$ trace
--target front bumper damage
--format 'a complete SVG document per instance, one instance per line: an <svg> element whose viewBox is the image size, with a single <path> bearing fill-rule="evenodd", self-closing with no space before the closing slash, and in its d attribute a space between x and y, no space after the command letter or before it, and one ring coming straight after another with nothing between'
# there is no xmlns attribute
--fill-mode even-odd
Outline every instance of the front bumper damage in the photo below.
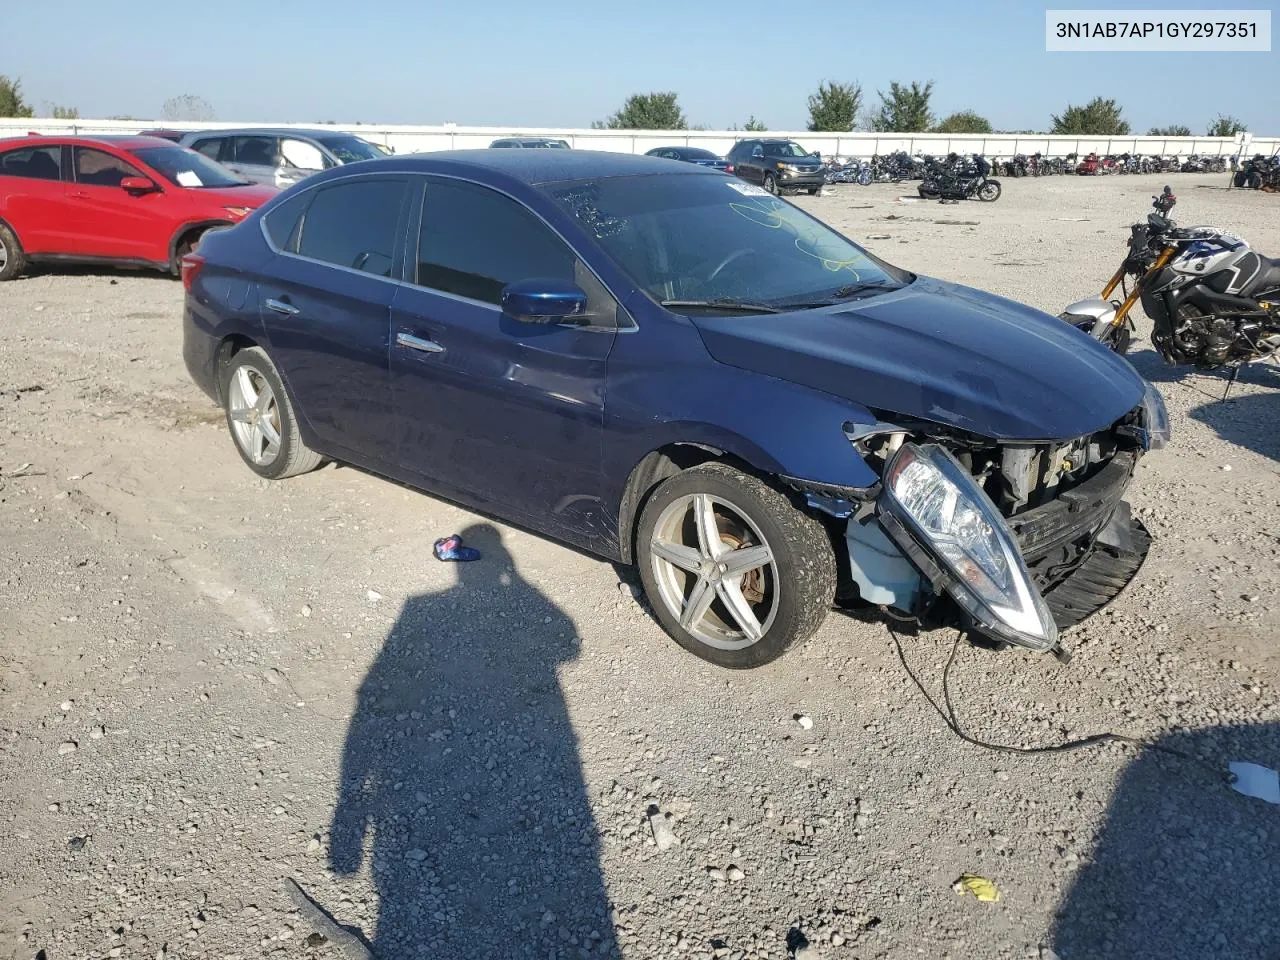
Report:
<svg viewBox="0 0 1280 960"><path fill-rule="evenodd" d="M1044 600L1059 630L1075 625L1111 603L1136 576L1149 551L1151 538L1123 498L1137 461L1136 452L1120 452L1094 476L1043 505L1003 521L1008 533L1016 544L1031 584ZM871 509L849 519L847 537L851 578L863 599L912 616L921 616L942 597L949 597L961 611L964 626L1000 643L1013 643L1039 650L1049 649L1062 659L1069 657L1058 637L1048 647L1034 638L1018 635L989 613L894 505L882 490Z"/></svg>

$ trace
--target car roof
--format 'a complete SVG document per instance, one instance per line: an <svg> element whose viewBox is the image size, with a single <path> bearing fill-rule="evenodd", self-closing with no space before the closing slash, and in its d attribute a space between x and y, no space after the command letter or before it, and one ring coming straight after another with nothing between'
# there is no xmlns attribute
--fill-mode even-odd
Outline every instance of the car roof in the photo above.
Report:
<svg viewBox="0 0 1280 960"><path fill-rule="evenodd" d="M368 169L389 172L446 173L487 172L509 180L531 185L560 181L642 175L720 175L712 171L689 164L688 171L674 172L670 161L648 156L598 151L572 150L537 151L474 149L415 154L365 161L315 175L315 178L337 176L343 171L349 174L368 165Z"/></svg>
<svg viewBox="0 0 1280 960"><path fill-rule="evenodd" d="M187 136L199 135L204 136L290 136L306 138L320 138L338 136L359 136L348 131L334 128L330 129L289 128L279 127L246 127L242 128L208 129L187 132Z"/></svg>
<svg viewBox="0 0 1280 960"><path fill-rule="evenodd" d="M164 138L132 135L71 136L37 135L0 139L0 149L15 149L28 146L46 146L77 145L84 146L105 145L125 150L161 147L176 147L173 142Z"/></svg>

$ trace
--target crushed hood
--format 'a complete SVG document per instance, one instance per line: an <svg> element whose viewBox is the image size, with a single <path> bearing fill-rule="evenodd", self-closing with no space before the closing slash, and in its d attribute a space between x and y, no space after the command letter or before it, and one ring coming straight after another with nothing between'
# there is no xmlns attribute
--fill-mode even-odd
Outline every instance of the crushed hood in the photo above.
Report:
<svg viewBox="0 0 1280 960"><path fill-rule="evenodd" d="M998 440L1044 440L1076 438L1108 427L1142 401L1145 382L1126 361L1065 322L1013 301L958 285L922 277L901 290L854 301L845 306L781 314L691 317L712 356L719 362L816 389L869 407L949 425Z"/></svg>

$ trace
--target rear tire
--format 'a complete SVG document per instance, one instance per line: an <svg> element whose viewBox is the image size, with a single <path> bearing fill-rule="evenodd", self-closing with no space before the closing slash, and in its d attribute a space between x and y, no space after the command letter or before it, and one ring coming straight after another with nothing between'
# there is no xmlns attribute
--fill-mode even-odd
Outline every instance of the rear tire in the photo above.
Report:
<svg viewBox="0 0 1280 960"><path fill-rule="evenodd" d="M293 406L277 370L265 351L258 347L249 347L236 352L224 369L221 394L228 427L238 452L250 468L261 477L273 480L283 479L311 471L323 463L323 456L307 447L302 440Z"/></svg>
<svg viewBox="0 0 1280 960"><path fill-rule="evenodd" d="M808 194L812 196L816 196L820 194L822 188L818 187L812 187L807 189Z"/></svg>
<svg viewBox="0 0 1280 960"><path fill-rule="evenodd" d="M1260 173L1254 172L1248 176L1247 183L1247 187L1250 189L1260 189L1263 184L1263 179Z"/></svg>
<svg viewBox="0 0 1280 960"><path fill-rule="evenodd" d="M835 599L836 563L831 541L821 524L764 481L723 464L710 462L667 479L651 494L636 528L636 564L650 604L661 626L682 647L704 660L729 669L749 669L767 664L812 635L823 623Z"/></svg>
<svg viewBox="0 0 1280 960"><path fill-rule="evenodd" d="M0 223L0 281L12 280L16 278L25 270L27 262L22 247L15 233L6 225Z"/></svg>

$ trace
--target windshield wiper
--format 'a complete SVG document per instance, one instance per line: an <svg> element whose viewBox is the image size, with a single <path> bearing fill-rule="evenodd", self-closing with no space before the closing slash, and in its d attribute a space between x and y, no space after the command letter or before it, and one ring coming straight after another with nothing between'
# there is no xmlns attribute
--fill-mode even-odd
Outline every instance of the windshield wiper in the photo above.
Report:
<svg viewBox="0 0 1280 960"><path fill-rule="evenodd" d="M696 308L719 309L738 312L765 313L776 314L784 311L775 306L755 301L745 300L737 300L732 298L722 297L709 299L665 300L660 302L661 306L672 309L689 308Z"/></svg>
<svg viewBox="0 0 1280 960"><path fill-rule="evenodd" d="M789 310L808 309L834 305L843 301L854 298L861 294L873 291L891 291L899 289L901 285L896 283L881 281L877 282L866 282L851 284L841 287L832 294L825 298L808 301L791 301L778 305Z"/></svg>

